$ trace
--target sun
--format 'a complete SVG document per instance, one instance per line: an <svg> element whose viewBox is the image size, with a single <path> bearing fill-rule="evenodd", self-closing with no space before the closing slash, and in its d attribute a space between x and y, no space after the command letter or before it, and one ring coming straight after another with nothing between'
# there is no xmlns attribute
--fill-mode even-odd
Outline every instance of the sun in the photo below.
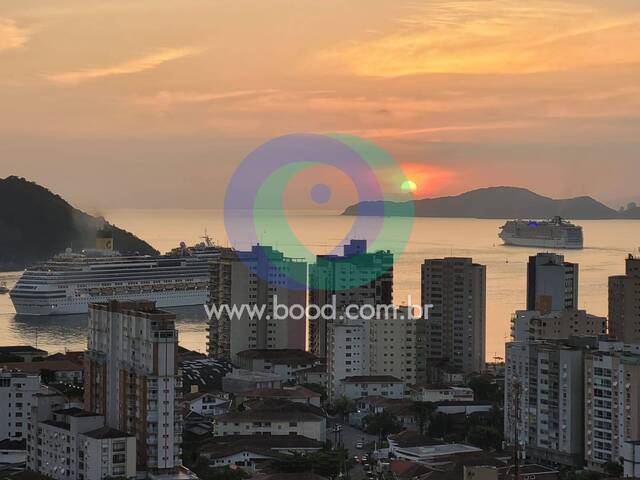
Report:
<svg viewBox="0 0 640 480"><path fill-rule="evenodd" d="M403 192L412 193L416 191L417 190L417 186L415 182L411 180L405 180L401 185L401 189Z"/></svg>

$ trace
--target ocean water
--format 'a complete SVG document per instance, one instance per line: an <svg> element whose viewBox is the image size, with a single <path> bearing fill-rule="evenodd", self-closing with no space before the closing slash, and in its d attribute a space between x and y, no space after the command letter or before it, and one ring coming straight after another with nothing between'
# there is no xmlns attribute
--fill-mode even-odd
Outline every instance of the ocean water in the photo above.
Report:
<svg viewBox="0 0 640 480"><path fill-rule="evenodd" d="M511 314L525 305L526 267L528 256L537 253L537 249L503 246L497 236L502 220L419 218L414 223L411 236L403 253L396 256L394 271L394 301L400 305L406 303L409 294L416 303L420 301L420 266L424 259L448 256L465 256L487 266L487 360L504 356L504 344L508 339ZM585 248L580 251L563 251L566 259L580 264L579 291L579 306L596 315L607 315L607 280L609 276L623 273L626 254L637 252L640 245L640 221L609 220L605 221L581 221L585 237ZM111 222L136 234L163 252L175 247L182 241L191 244L199 241L206 231L217 243L228 244L221 210L115 210L103 213ZM84 349L86 345L86 315L51 317L16 317L8 295L0 295L0 345L31 344L52 352ZM296 212L287 217L290 227L300 240L300 245L283 244L267 229L259 234L262 244L272 244L290 256L331 252L352 228L353 218L340 216L336 213ZM181 345L204 353L206 341L206 317L201 306L175 309ZM0 279L10 286L19 278L20 272L0 273Z"/></svg>

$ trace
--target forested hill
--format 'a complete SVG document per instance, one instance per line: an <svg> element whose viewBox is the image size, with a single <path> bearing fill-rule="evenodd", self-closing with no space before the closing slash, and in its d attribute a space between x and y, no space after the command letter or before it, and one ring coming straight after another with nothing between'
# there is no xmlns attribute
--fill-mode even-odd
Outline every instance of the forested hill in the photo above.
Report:
<svg viewBox="0 0 640 480"><path fill-rule="evenodd" d="M21 269L35 262L46 260L70 247L75 251L96 246L96 232L101 228L112 231L115 249L123 253L138 252L142 254L158 254L153 247L131 233L110 224L102 217L94 217L75 208L59 196L37 184L15 176L0 179L0 270Z"/></svg>

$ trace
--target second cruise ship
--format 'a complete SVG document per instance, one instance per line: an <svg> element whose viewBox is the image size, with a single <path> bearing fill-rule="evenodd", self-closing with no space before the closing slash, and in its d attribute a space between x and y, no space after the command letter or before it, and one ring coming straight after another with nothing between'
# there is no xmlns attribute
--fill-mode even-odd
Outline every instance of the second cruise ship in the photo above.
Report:
<svg viewBox="0 0 640 480"><path fill-rule="evenodd" d="M561 217L557 216L552 219L543 221L533 220L518 220L508 221L502 226L498 236L503 240L506 245L548 248L571 249L579 249L583 248L583 236L582 227L563 220Z"/></svg>
<svg viewBox="0 0 640 480"><path fill-rule="evenodd" d="M70 249L48 261L27 268L9 294L18 315L58 315L87 313L89 303L106 302L110 300L126 300L146 299L155 301L158 307L169 307L195 305L206 303L208 292L208 262L219 255L223 248L214 245L206 235L205 242L188 248L184 243L162 256L122 255L113 249L112 239L98 238L97 248L85 250L80 253L73 253Z"/></svg>

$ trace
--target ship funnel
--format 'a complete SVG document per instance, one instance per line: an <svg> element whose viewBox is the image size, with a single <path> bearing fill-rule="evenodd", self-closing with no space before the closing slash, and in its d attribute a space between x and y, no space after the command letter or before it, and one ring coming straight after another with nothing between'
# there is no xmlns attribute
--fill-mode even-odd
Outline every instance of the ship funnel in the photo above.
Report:
<svg viewBox="0 0 640 480"><path fill-rule="evenodd" d="M97 231L96 236L96 249L101 250L106 250L113 251L114 247L113 242L113 235L112 231L108 229L102 228Z"/></svg>

